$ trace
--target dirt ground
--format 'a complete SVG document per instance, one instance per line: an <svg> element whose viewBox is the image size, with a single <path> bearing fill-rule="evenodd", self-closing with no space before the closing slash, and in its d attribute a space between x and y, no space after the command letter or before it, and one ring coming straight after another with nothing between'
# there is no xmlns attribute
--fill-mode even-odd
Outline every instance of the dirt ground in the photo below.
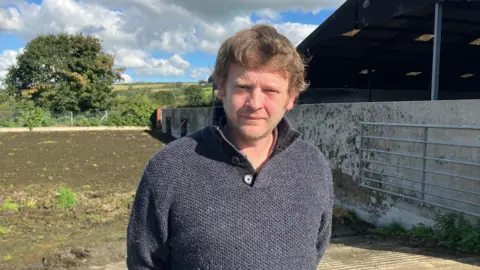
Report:
<svg viewBox="0 0 480 270"><path fill-rule="evenodd" d="M125 249L126 227L135 190L147 161L163 146L157 135L141 131L78 131L64 132L0 133L0 269L18 269L26 267L32 269L65 269L74 270L101 269L106 270L125 269ZM356 222L354 227L343 219L341 211L335 215L332 243L318 269L480 269L480 258L448 252L428 251L424 249L410 247L404 243L367 234L370 225ZM57 203L57 191L61 186L70 188L75 192L78 203L72 208L60 208ZM9 203L18 205L18 210L5 206Z"/></svg>
<svg viewBox="0 0 480 270"><path fill-rule="evenodd" d="M79 265L86 263L107 263L124 258L124 251L115 241L124 241L130 207L136 187L147 162L164 144L145 131L78 131L76 132L58 132L0 133L0 269L15 269L43 264L50 268ZM76 193L77 205L69 209L60 208L57 204L57 192L60 187L68 187ZM99 246L105 247L94 252L103 252L94 260L88 252ZM7 201L18 206L18 211L4 206Z"/></svg>

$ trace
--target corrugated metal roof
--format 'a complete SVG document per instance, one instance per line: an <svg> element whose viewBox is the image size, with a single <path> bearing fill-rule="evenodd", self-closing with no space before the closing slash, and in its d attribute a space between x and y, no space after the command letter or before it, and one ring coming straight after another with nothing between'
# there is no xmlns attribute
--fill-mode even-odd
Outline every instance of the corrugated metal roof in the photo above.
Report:
<svg viewBox="0 0 480 270"><path fill-rule="evenodd" d="M296 48L302 53L311 57L308 72L308 79L313 88L366 88L371 87L377 89L429 89L431 80L435 4L437 0L348 0ZM445 1L443 1L443 23L440 70L440 92L444 89L479 91L480 85L480 47L472 44L480 45L480 1ZM369 83L368 72L361 72L370 68L376 70ZM405 76L411 72L422 72L414 76ZM472 76L462 76L466 74L475 74Z"/></svg>

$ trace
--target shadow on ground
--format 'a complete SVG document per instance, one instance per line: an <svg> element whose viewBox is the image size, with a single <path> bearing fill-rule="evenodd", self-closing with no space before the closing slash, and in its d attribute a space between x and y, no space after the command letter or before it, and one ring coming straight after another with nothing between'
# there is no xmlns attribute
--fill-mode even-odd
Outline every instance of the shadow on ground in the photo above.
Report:
<svg viewBox="0 0 480 270"><path fill-rule="evenodd" d="M145 130L145 132L154 138L165 144L167 144L175 140L176 140L176 138L161 131L161 129L152 129L150 130Z"/></svg>
<svg viewBox="0 0 480 270"><path fill-rule="evenodd" d="M405 237L395 237L373 232L374 227L366 223L360 221L355 223L343 222L334 219L332 234L331 244L350 248L353 250L345 249L344 251L348 250L349 256L356 252L365 260L376 261L375 254L389 254L391 255L379 255L384 256L386 261L388 256L395 258L391 260L392 266L396 266L400 264L412 263L415 261L420 261L431 260L437 263L441 264L442 262L446 265L453 262L458 262L465 265L480 266L480 254L467 253L439 247L435 241L421 241ZM425 269L423 268L411 268L414 269ZM435 268L439 270L444 268ZM373 258L369 258L370 254Z"/></svg>

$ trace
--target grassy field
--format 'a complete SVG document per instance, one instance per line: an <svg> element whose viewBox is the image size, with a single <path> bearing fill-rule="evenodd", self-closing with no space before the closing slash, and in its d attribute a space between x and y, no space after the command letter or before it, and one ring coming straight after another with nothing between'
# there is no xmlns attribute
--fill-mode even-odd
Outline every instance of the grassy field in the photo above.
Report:
<svg viewBox="0 0 480 270"><path fill-rule="evenodd" d="M114 91L123 91L141 89L149 89L153 91L154 92L163 91L167 91L186 86L190 85L199 84L197 83L191 83L183 82L181 83L138 83L126 84L124 83L120 84L116 84L112 87L114 87Z"/></svg>
<svg viewBox="0 0 480 270"><path fill-rule="evenodd" d="M24 267L43 263L51 269L76 266L93 263L97 264L124 259L124 248L127 223L135 190L147 161L164 145L158 139L143 131L113 131L91 132L76 132L28 133L12 133L0 134L0 269L20 269ZM76 255L74 251L88 253L88 258Z"/></svg>
<svg viewBox="0 0 480 270"><path fill-rule="evenodd" d="M175 97L175 102L174 107L181 107L186 106L185 98L184 93L184 88L190 85L198 85L198 83L192 83L179 82L175 83L144 83L122 84L114 84L114 91L119 99L131 98L132 96L139 95L148 96L152 99L156 92L162 92L170 91L174 93ZM210 105L211 93L212 89L210 85L206 85L203 89L204 89L204 98L206 103Z"/></svg>

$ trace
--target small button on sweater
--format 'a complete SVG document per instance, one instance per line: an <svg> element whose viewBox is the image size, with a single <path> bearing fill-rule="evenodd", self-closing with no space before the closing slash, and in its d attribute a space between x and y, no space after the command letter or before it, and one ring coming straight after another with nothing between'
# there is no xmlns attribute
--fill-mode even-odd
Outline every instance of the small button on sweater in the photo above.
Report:
<svg viewBox="0 0 480 270"><path fill-rule="evenodd" d="M269 159L260 170L256 171L244 155L226 139L220 126L210 125L192 134L170 143L156 153L146 167L137 189L128 226L127 241L127 265L129 269L283 269L288 270L315 269L323 256L330 240L333 199L332 175L327 161L318 148L300 138L301 134L291 129L288 119L284 118L277 127L276 143Z"/></svg>

